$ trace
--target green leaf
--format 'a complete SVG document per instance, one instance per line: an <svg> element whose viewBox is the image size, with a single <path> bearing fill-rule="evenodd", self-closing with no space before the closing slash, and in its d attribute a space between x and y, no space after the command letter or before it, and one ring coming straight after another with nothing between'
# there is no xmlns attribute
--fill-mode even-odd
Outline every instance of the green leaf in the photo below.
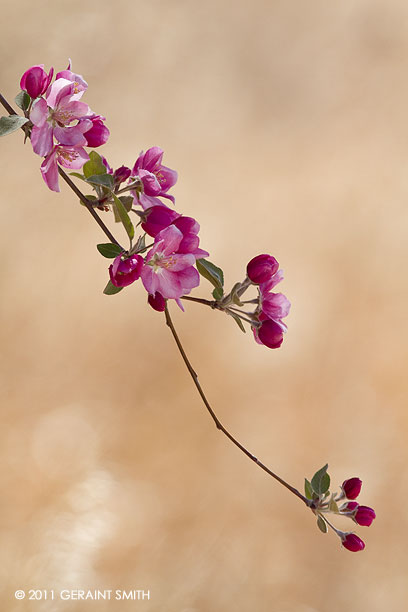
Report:
<svg viewBox="0 0 408 612"><path fill-rule="evenodd" d="M240 329L245 333L246 333L246 331L241 319L240 318L238 315L230 311L226 311L236 322Z"/></svg>
<svg viewBox="0 0 408 612"><path fill-rule="evenodd" d="M98 200L98 198L96 196L92 195L85 195L86 199L92 202L97 202ZM85 206L84 202L81 201L83 200L79 200L80 204L83 206Z"/></svg>
<svg viewBox="0 0 408 612"><path fill-rule="evenodd" d="M71 172L69 173L70 175L85 181L86 180L83 174L82 174L75 172Z"/></svg>
<svg viewBox="0 0 408 612"><path fill-rule="evenodd" d="M319 495L323 495L329 490L330 484L330 478L328 474L327 475L328 464L327 464L316 472L311 480L311 484L313 489L315 493Z"/></svg>
<svg viewBox="0 0 408 612"><path fill-rule="evenodd" d="M146 249L145 238L146 234L142 234L144 235L139 236L136 242L136 243L132 249L132 253L137 253L145 250Z"/></svg>
<svg viewBox="0 0 408 612"><path fill-rule="evenodd" d="M244 305L243 304L240 299L237 293L238 289L241 288L242 284L238 282L233 287L231 291L231 296L232 302L236 305L240 307Z"/></svg>
<svg viewBox="0 0 408 612"><path fill-rule="evenodd" d="M311 484L309 480L305 478L304 491L305 489L305 495L309 500L313 500L313 490Z"/></svg>
<svg viewBox="0 0 408 612"><path fill-rule="evenodd" d="M112 193L112 195L119 217L125 228L128 235L131 240L134 238L134 227L128 214L122 202L116 195Z"/></svg>
<svg viewBox="0 0 408 612"><path fill-rule="evenodd" d="M109 295L113 295L119 292L124 288L122 287L117 287L110 281L109 281L106 286L103 292L104 294Z"/></svg>
<svg viewBox="0 0 408 612"><path fill-rule="evenodd" d="M104 257L109 258L114 258L121 254L123 251L121 247L113 243L100 243L102 244L97 244L97 248L98 250Z"/></svg>
<svg viewBox="0 0 408 612"><path fill-rule="evenodd" d="M201 275L212 283L215 288L223 288L224 284L224 278L223 271L218 267L214 264L208 260L203 258L196 261L197 269Z"/></svg>
<svg viewBox="0 0 408 612"><path fill-rule="evenodd" d="M320 530L324 533L327 533L328 530L327 525L323 518L320 516L318 516L317 519L317 525Z"/></svg>
<svg viewBox="0 0 408 612"><path fill-rule="evenodd" d="M90 159L84 165L82 169L86 179L95 175L101 175L107 173L107 169L102 160L102 158L99 154L92 150L89 154Z"/></svg>
<svg viewBox="0 0 408 612"><path fill-rule="evenodd" d="M31 99L28 93L24 91L20 91L15 98L15 102L18 107L24 111L28 109Z"/></svg>
<svg viewBox="0 0 408 612"><path fill-rule="evenodd" d="M215 300L221 300L223 297L224 292L223 291L222 287L218 287L213 290L212 294Z"/></svg>
<svg viewBox="0 0 408 612"><path fill-rule="evenodd" d="M131 196L119 196L119 199L122 203L125 208L125 209L128 213L131 209L133 204L133 197ZM121 218L116 208L114 207L113 209L115 222L121 222Z"/></svg>
<svg viewBox="0 0 408 612"><path fill-rule="evenodd" d="M23 126L24 124L28 122L28 118L22 117L18 115L13 115L9 116L2 116L0 119L0 136L4 136L17 130Z"/></svg>
<svg viewBox="0 0 408 612"><path fill-rule="evenodd" d="M107 187L107 188L112 189L114 185L114 180L112 175L108 174L98 174L85 178L86 182L95 185Z"/></svg>

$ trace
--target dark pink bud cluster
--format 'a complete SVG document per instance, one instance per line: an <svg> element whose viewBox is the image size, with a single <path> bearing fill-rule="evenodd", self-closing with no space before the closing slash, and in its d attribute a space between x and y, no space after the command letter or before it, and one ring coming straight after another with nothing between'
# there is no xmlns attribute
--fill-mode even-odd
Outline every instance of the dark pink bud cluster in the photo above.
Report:
<svg viewBox="0 0 408 612"><path fill-rule="evenodd" d="M281 320L288 315L290 310L290 303L284 294L270 291L283 279L283 271L279 269L279 263L273 256L266 254L262 254L253 258L247 265L247 276L250 282L258 287L258 304L254 316L257 324L252 327L255 339L258 343L271 348L276 348L280 347L283 341L283 336L287 329L285 323Z"/></svg>
<svg viewBox="0 0 408 612"><path fill-rule="evenodd" d="M20 82L22 90L26 91L31 98L27 113L33 125L31 132L31 142L35 153L45 158L41 166L41 171L44 181L51 190L59 191L58 174L58 165L71 169L79 170L90 157L83 147L97 147L105 143L109 136L109 130L104 124L104 118L92 112L88 105L80 100L88 85L81 76L72 72L70 63L67 69L57 73L55 81L51 84L53 73L52 67L48 76L42 65L31 66L23 75Z"/></svg>
<svg viewBox="0 0 408 612"><path fill-rule="evenodd" d="M376 517L375 511L370 507L362 505L353 500L361 493L362 482L357 476L344 481L340 489L340 493L336 495L332 494L329 499L329 491L324 497L316 499L316 512L322 516L329 512L352 519L355 523L361 526L370 526ZM343 546L349 551L356 552L364 549L365 545L363 541L355 534L351 532L345 532L335 529L326 519L326 521L335 531L340 538ZM342 505L338 505L342 500L346 500Z"/></svg>
<svg viewBox="0 0 408 612"><path fill-rule="evenodd" d="M129 285L140 278L141 272L143 265L143 258L139 255L132 255L128 257L125 255L120 255L114 259L113 263L109 268L109 273L112 284L118 287L124 287Z"/></svg>

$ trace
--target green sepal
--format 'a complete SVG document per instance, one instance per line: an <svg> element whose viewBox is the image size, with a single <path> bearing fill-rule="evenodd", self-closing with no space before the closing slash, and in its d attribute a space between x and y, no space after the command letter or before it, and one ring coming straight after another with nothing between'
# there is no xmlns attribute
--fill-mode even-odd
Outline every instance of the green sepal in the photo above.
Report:
<svg viewBox="0 0 408 612"><path fill-rule="evenodd" d="M100 175L107 174L107 169L105 165L102 160L102 158L96 151L91 151L89 154L90 159L85 163L82 169L84 174L85 178L93 177L95 175Z"/></svg>
<svg viewBox="0 0 408 612"><path fill-rule="evenodd" d="M103 292L104 294L109 295L113 295L119 292L124 288L122 287L117 287L109 280Z"/></svg>
<svg viewBox="0 0 408 612"><path fill-rule="evenodd" d="M201 258L202 259L197 259L196 263L197 269L201 276L202 276L211 282L215 288L223 288L224 284L224 275L222 269L221 269L207 259Z"/></svg>
<svg viewBox="0 0 408 612"><path fill-rule="evenodd" d="M339 510L338 505L334 499L333 497L332 497L329 502L329 509L330 511L335 513L339 513Z"/></svg>
<svg viewBox="0 0 408 612"><path fill-rule="evenodd" d="M124 226L127 233L131 241L134 237L134 231L135 233L134 227L124 205L120 199L116 195L112 193L112 195L115 205L116 209L121 221Z"/></svg>
<svg viewBox="0 0 408 612"><path fill-rule="evenodd" d="M318 516L317 519L317 525L320 530L324 533L327 533L328 530L327 525L323 518L320 516Z"/></svg>
<svg viewBox="0 0 408 612"><path fill-rule="evenodd" d="M146 249L145 238L146 234L142 234L144 235L139 236L136 242L136 243L132 249L131 253L138 253L143 251Z"/></svg>
<svg viewBox="0 0 408 612"><path fill-rule="evenodd" d="M246 333L246 331L241 319L240 318L238 315L230 311L227 311L230 316L234 319L241 330L242 332Z"/></svg>
<svg viewBox="0 0 408 612"><path fill-rule="evenodd" d="M15 98L15 102L18 107L25 112L28 108L31 100L31 98L28 93L24 91L20 91Z"/></svg>
<svg viewBox="0 0 408 612"><path fill-rule="evenodd" d="M236 305L240 307L244 305L243 304L240 299L237 292L240 287L241 289L241 283L237 282L233 287L231 291L231 296L232 302Z"/></svg>
<svg viewBox="0 0 408 612"><path fill-rule="evenodd" d="M110 189L112 189L114 185L114 180L112 175L108 174L97 174L86 178L86 182L90 184L95 185L106 187Z"/></svg>
<svg viewBox="0 0 408 612"><path fill-rule="evenodd" d="M113 243L102 243L96 245L98 250L104 257L112 259L115 258L123 252L123 249L119 246Z"/></svg>
<svg viewBox="0 0 408 612"><path fill-rule="evenodd" d="M28 118L22 117L18 115L13 115L9 116L2 116L0 119L0 136L4 136L9 134L21 128L24 124L28 122Z"/></svg>
<svg viewBox="0 0 408 612"><path fill-rule="evenodd" d="M309 500L313 500L313 491L312 486L309 480L305 478L304 488L305 494L305 495Z"/></svg>
<svg viewBox="0 0 408 612"><path fill-rule="evenodd" d="M327 473L328 465L328 463L316 472L311 480L311 485L315 493L319 495L323 495L329 490L330 484L330 477Z"/></svg>
<svg viewBox="0 0 408 612"><path fill-rule="evenodd" d="M223 297L224 293L222 287L218 287L213 290L212 294L215 300L220 301Z"/></svg>

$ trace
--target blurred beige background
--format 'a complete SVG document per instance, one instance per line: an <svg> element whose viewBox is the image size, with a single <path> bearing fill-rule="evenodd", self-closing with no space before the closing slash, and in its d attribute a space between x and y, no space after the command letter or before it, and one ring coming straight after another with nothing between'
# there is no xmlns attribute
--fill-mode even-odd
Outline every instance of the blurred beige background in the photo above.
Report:
<svg viewBox="0 0 408 612"><path fill-rule="evenodd" d="M18 133L1 140L2 207L1 394L1 441L2 489L0 547L1 609L7 611L118 611L134 609L155 612L316 612L405 611L408 603L406 535L407 475L407 435L408 83L408 4L400 0L286 1L174 0L29 3L2 4L1 91L12 101L24 70L37 62L63 70L69 59L90 85L85 100L106 118L112 137L102 150L113 166L133 164L140 150L156 145L165 149L164 163L180 172L174 192L178 210L200 220L202 245L225 270L228 286L242 277L248 259L265 251L276 255L287 275L281 287L293 304L283 348L274 352L259 346L224 316L193 304L173 315L190 356L221 420L266 463L298 487L327 461L335 485L354 475L364 480L361 502L376 508L378 518L370 529L358 528L367 548L357 556L342 549L334 534L322 535L304 506L244 457L214 427L199 399L161 316L149 309L140 283L112 298L102 295L108 264L94 248L105 237L66 187L57 196L46 189L39 172L40 161ZM150 601L14 601L15 589L150 589ZM209 295L205 281L195 295Z"/></svg>

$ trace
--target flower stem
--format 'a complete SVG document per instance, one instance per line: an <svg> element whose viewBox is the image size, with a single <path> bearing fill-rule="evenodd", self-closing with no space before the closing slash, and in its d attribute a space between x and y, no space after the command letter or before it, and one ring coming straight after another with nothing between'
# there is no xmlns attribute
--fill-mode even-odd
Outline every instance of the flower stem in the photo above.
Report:
<svg viewBox="0 0 408 612"><path fill-rule="evenodd" d="M88 210L110 241L118 246L123 250L124 250L107 227L94 209L90 202L82 192L77 187L60 166L58 166L58 170L59 174L79 198ZM0 94L0 102L10 115L17 115L17 114L5 98ZM24 131L24 125L20 128Z"/></svg>
<svg viewBox="0 0 408 612"><path fill-rule="evenodd" d="M179 351L197 390L206 408L218 429L236 446L249 458L262 469L305 503L308 508L312 507L313 503L304 496L295 488L289 484L271 470L249 451L236 439L232 435L222 424L209 403L203 390L199 382L197 374L193 368L185 352L172 321L167 305L166 304L165 312L166 324L170 329Z"/></svg>

